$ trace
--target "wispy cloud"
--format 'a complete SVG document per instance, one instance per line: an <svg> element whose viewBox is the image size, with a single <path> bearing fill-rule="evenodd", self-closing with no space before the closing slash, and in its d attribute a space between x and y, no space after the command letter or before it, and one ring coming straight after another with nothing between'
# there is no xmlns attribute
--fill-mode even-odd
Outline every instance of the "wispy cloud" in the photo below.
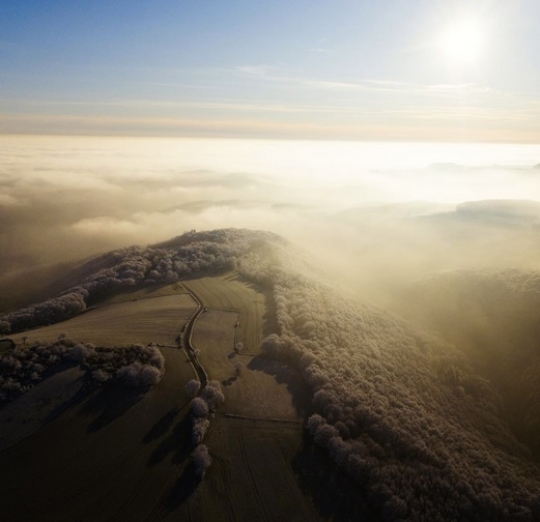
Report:
<svg viewBox="0 0 540 522"><path fill-rule="evenodd" d="M235 69L241 73L267 82L275 82L324 90L354 90L366 92L385 92L418 95L447 96L469 94L500 94L500 92L491 88L470 83L424 84L395 80L366 78L355 81L345 81L333 79L306 78L301 76L287 73L289 71L281 71L277 68L264 65L259 66L242 66Z"/></svg>
<svg viewBox="0 0 540 522"><path fill-rule="evenodd" d="M263 64L256 64L229 68L204 70L192 81L201 83L202 89L190 91L189 95L181 88L160 91L137 89L138 94L144 93L148 96L90 99L84 98L67 100L63 98L52 99L0 98L0 133L64 133L160 135L305 139L405 139L447 140L457 136L455 128L460 128L460 137L470 133L476 140L515 141L523 140L530 142L539 125L540 100L532 96L526 97L471 83L424 84L390 79L366 78L353 81L336 78L313 78L294 70ZM227 83L229 89L227 97L202 87L220 81Z"/></svg>

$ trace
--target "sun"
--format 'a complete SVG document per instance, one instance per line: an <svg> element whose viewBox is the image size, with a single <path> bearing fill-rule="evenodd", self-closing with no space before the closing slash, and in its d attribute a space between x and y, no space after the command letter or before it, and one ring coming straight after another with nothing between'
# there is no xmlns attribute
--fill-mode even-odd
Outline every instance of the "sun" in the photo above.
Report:
<svg viewBox="0 0 540 522"><path fill-rule="evenodd" d="M451 65L460 66L470 66L478 63L484 50L484 43L485 37L484 30L481 23L474 19L466 18L452 21L441 33L439 44L444 55L447 60Z"/></svg>

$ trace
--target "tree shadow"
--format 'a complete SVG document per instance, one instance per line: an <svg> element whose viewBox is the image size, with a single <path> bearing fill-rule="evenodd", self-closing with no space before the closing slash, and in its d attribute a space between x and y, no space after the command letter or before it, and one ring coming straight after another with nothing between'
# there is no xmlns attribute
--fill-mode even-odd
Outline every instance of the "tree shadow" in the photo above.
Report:
<svg viewBox="0 0 540 522"><path fill-rule="evenodd" d="M176 465L184 461L192 450L191 437L192 424L190 416L186 414L176 425L170 435L159 444L151 454L147 463L147 467L152 467L163 461L167 456L172 455L171 463ZM167 416L164 416L158 423L162 422Z"/></svg>
<svg viewBox="0 0 540 522"><path fill-rule="evenodd" d="M291 462L292 466L298 475L299 485L304 494L310 496L321 518L338 522L348 522L352 520L364 520L372 522L378 522L382 520L380 516L372 511L365 502L362 491L340 470L336 466L330 459L327 452L315 445L306 430L304 430L302 446Z"/></svg>
<svg viewBox="0 0 540 522"><path fill-rule="evenodd" d="M82 382L82 387L74 395L62 403L57 405L47 416L43 421L43 424L47 423L53 420L68 409L76 407L85 401L92 392L96 390L95 384L90 378L89 380L87 373L79 377L76 382ZM76 365L70 364L62 363L56 368L47 370L47 371L42 378L42 382L58 373L74 367Z"/></svg>
<svg viewBox="0 0 540 522"><path fill-rule="evenodd" d="M264 290L263 292L265 303L265 312L263 315L263 336L266 337L274 333L278 333L277 316L275 300L272 292L268 290Z"/></svg>
<svg viewBox="0 0 540 522"><path fill-rule="evenodd" d="M180 408L174 407L165 414L149 431L143 438L143 443L147 444L161 437L169 430L180 411Z"/></svg>
<svg viewBox="0 0 540 522"><path fill-rule="evenodd" d="M79 409L78 414L82 416L96 416L87 427L87 432L95 432L100 430L122 416L134 406L144 395L138 390L130 389L116 383L112 383L102 387L85 401Z"/></svg>
<svg viewBox="0 0 540 522"><path fill-rule="evenodd" d="M196 475L195 470L195 466L193 462L189 462L185 467L177 481L168 494L163 503L163 509L169 513L174 511L189 499L193 494L195 492L201 481Z"/></svg>
<svg viewBox="0 0 540 522"><path fill-rule="evenodd" d="M237 273L231 279L242 283L259 294L263 295L265 304L265 312L263 315L263 336L265 337L278 332L278 328L276 318L276 307L272 291L268 288L262 285L249 280L241 275Z"/></svg>
<svg viewBox="0 0 540 522"><path fill-rule="evenodd" d="M301 417L305 417L311 414L312 406L312 394L310 389L299 372L283 362L268 357L263 355L254 356L246 367L251 370L263 372L274 377L279 384L285 384L292 398L292 404L297 414Z"/></svg>

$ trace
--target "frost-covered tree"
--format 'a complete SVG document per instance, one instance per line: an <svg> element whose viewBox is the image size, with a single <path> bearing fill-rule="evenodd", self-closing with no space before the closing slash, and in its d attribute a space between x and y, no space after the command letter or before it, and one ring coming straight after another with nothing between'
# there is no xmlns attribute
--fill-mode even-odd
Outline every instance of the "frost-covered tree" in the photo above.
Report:
<svg viewBox="0 0 540 522"><path fill-rule="evenodd" d="M186 384L185 389L188 395L188 396L192 398L197 396L199 392L200 388L200 383L197 379L192 379Z"/></svg>
<svg viewBox="0 0 540 522"><path fill-rule="evenodd" d="M207 403L210 410L213 411L221 404L226 400L221 390L220 382L213 380L208 382L201 392L200 397Z"/></svg>
<svg viewBox="0 0 540 522"><path fill-rule="evenodd" d="M199 444L195 449L192 454L196 477L202 481L207 471L210 467L212 463L212 459L209 452L207 445Z"/></svg>
<svg viewBox="0 0 540 522"><path fill-rule="evenodd" d="M118 373L119 380L127 386L135 388L149 389L159 382L162 375L159 369L149 364L142 364L137 361L121 368Z"/></svg>
<svg viewBox="0 0 540 522"><path fill-rule="evenodd" d="M11 329L11 325L9 321L5 320L0 320L0 337L1 337L10 333Z"/></svg>

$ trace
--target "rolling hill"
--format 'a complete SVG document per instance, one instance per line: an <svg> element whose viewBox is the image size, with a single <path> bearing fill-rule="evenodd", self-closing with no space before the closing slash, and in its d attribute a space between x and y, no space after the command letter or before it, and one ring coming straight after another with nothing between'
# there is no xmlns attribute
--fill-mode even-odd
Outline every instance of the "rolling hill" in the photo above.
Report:
<svg viewBox="0 0 540 522"><path fill-rule="evenodd" d="M533 365L537 358L537 276L518 274L502 285L500 273L428 280L412 290L392 313L347 298L279 236L265 232L229 229L189 233L147 248L131 247L95 257L65 271L65 289L48 299L5 314L0 320L9 325L16 348L2 353L2 387L30 364L29 355L48 350L63 331L76 341L59 351L56 362L20 396L13 398L0 410L0 423L15 432L13 443L0 451L2 465L0 510L11 520L101 520L283 520L540 520L540 472L531 435L536 420L524 432L508 408L526 396L529 417L537 411ZM158 349L165 358L165 375L150 390L122 386L122 369L108 369L104 354L124 350L135 344L148 345L148 355ZM37 407L30 433L12 427L26 405L50 401L54 395L57 407L41 415ZM522 339L524 348L510 367L505 363L486 367L493 339L498 339L496 356L512 362L511 342ZM524 391L510 398L504 392L514 371L521 375ZM193 450L198 443L208 448L210 458L201 464ZM95 344L95 350L75 358L77 342ZM65 393L48 385L51 378L66 379ZM111 378L101 384L98 371L110 371Z"/></svg>

